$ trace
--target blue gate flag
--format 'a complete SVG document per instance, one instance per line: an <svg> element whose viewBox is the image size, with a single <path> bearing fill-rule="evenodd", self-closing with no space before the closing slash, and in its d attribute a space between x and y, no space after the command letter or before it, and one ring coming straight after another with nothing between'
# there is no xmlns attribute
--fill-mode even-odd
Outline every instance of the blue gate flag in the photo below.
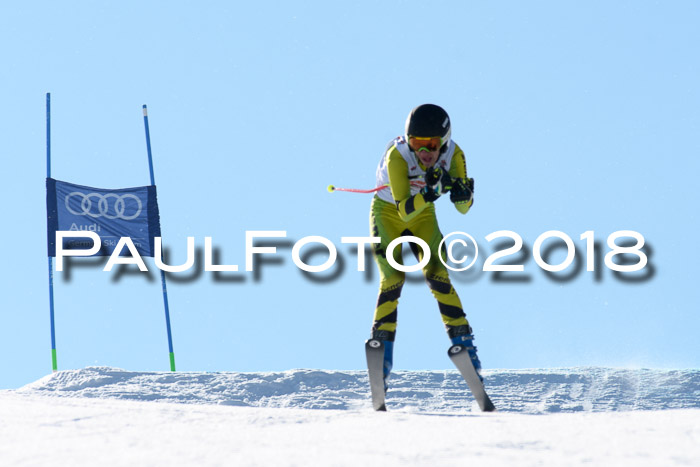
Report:
<svg viewBox="0 0 700 467"><path fill-rule="evenodd" d="M93 231L100 236L102 243L100 250L93 256L106 256L111 255L121 237L130 237L139 254L143 256L154 256L154 237L161 237L159 213L157 202L156 187L153 185L119 189L103 189L73 184L48 177L46 181L47 193L48 257L56 257L56 231ZM92 246L92 241L84 238L65 238L63 249L85 249ZM125 247L120 254L127 255L129 250Z"/></svg>

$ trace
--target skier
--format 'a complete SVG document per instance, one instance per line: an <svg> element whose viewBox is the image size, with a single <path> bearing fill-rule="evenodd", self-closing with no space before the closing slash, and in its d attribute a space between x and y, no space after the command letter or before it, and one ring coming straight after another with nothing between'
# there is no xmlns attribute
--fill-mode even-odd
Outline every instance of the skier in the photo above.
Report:
<svg viewBox="0 0 700 467"><path fill-rule="evenodd" d="M389 185L377 192L371 203L370 222L371 234L382 239L374 248L374 256L380 270L380 285L370 340L382 341L384 348L383 376L385 392L388 386L387 381L393 365L393 351L397 320L397 305L405 279L405 273L392 267L386 258L387 245L400 236L415 236L425 241L430 247L430 260L422 270L431 291L437 301L442 320L453 345L460 344L467 348L479 378L481 365L473 345L473 334L459 298L450 281L447 270L437 255L445 253L438 251L442 236L438 226L434 204L443 194L450 193L450 200L461 214L467 214L473 203L473 179L468 178L464 153L451 138L451 124L447 112L437 105L425 104L412 109L405 123L405 134L390 142L377 168L377 186ZM401 243L393 251L394 260L401 265ZM413 249L420 262L423 256L421 248Z"/></svg>

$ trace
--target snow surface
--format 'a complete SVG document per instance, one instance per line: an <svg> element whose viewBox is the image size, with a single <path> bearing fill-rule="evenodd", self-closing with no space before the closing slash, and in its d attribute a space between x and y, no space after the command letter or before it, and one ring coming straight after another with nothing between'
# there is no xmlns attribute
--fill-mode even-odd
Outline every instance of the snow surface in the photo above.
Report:
<svg viewBox="0 0 700 467"><path fill-rule="evenodd" d="M452 465L456 462L474 465L700 465L700 370L630 370L594 368L543 370L485 370L487 389L499 411L491 414L480 413L457 371L407 371L394 374L387 398L389 413L372 412L366 371L293 370L273 373L208 373L132 372L106 367L92 367L58 372L19 389L0 391L0 465L370 465Z"/></svg>

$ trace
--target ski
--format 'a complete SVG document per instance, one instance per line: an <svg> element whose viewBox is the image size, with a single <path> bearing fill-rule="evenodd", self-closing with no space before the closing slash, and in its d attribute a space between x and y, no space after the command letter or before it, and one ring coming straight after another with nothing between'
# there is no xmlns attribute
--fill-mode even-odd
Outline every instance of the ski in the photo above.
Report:
<svg viewBox="0 0 700 467"><path fill-rule="evenodd" d="M374 339L368 339L365 344L367 363L370 385L373 407L375 411L386 411L385 400L385 394L383 368L384 362L384 342Z"/></svg>
<svg viewBox="0 0 700 467"><path fill-rule="evenodd" d="M485 412L491 412L496 410L485 390L483 384L472 363L467 347L460 345L452 345L448 351L448 355L457 368L464 379L478 404L481 410Z"/></svg>

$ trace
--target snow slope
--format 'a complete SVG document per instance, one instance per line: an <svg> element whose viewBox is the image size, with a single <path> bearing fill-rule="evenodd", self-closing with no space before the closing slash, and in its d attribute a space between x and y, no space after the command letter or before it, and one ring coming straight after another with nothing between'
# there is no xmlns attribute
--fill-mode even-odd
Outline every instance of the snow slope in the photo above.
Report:
<svg viewBox="0 0 700 467"><path fill-rule="evenodd" d="M106 367L90 367L80 370L61 371L15 391L22 394L42 394L56 396L103 398L280 408L359 410L369 408L369 386L366 371L289 370L284 372L258 373L132 372ZM500 411L533 413L669 409L700 408L700 370L638 370L595 368L574 368L549 370L484 370L487 390ZM463 380L456 370L443 371L400 371L393 373L387 398L389 408L417 412L457 413L477 409Z"/></svg>
<svg viewBox="0 0 700 467"><path fill-rule="evenodd" d="M112 368L96 367L59 372L19 389L0 392L0 465L339 465L480 465L700 465L700 371L617 370L594 368L486 372L487 385L500 412L488 414L477 412L465 385L454 371L399 372L393 379L388 399L390 412L377 414L371 410L365 372L295 370L276 373L176 373L130 372Z"/></svg>

